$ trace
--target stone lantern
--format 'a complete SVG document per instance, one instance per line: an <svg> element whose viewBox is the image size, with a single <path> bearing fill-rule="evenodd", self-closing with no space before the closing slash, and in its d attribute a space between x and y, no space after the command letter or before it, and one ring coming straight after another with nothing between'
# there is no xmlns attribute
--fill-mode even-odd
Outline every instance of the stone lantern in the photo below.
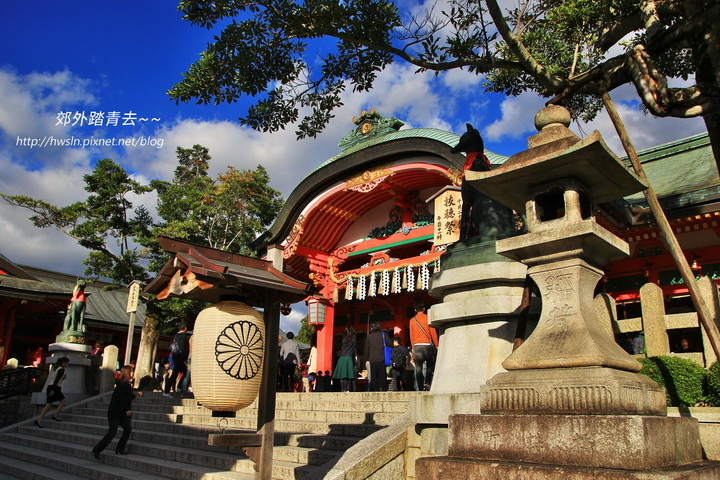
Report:
<svg viewBox="0 0 720 480"><path fill-rule="evenodd" d="M478 414L450 415L448 456L420 458L415 464L416 479L467 478L540 479L651 478L696 480L720 477L720 462L703 462L697 419L666 417L665 391L648 377L637 373L641 365L616 345L607 326L601 325L593 306L594 289L602 274L601 265L628 254L628 245L594 221L595 205L629 195L646 187L605 145L598 131L581 140L567 129L571 118L565 109L554 105L539 112L535 120L539 133L527 140L530 148L511 157L501 168L467 175L467 180L486 195L527 216L528 233L496 241L497 253L523 263L542 294L542 311L536 330L502 363L505 370L488 381L481 393Z"/></svg>
<svg viewBox="0 0 720 480"><path fill-rule="evenodd" d="M629 255L628 244L596 223L594 216L597 203L618 199L644 189L645 185L609 150L597 131L582 140L567 129L570 119L568 111L556 105L542 110L536 117L536 127L541 131L527 142L531 148L512 157L500 168L470 181L485 193L526 216L528 233L497 241L497 253L528 265L528 273L540 290L542 299L542 313L535 331L502 365L509 371L490 379L483 402L483 412L504 411L514 405L513 411L565 413L612 413L665 414L665 396L662 388L645 376L636 375L642 366L615 342L608 329L597 321L593 304L595 287L603 274L601 267L608 262Z"/></svg>

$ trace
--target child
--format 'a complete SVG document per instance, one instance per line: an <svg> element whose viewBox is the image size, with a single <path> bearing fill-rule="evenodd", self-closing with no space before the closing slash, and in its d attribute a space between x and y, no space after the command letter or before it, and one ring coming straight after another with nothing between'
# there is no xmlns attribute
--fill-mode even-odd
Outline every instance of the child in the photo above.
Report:
<svg viewBox="0 0 720 480"><path fill-rule="evenodd" d="M163 377L163 385L162 387L163 391L167 391L171 389L174 393L175 389L175 385L170 385L169 389L167 386L170 382L170 378L172 377L174 365L173 362L172 355L170 355L167 362L165 364L165 373Z"/></svg>

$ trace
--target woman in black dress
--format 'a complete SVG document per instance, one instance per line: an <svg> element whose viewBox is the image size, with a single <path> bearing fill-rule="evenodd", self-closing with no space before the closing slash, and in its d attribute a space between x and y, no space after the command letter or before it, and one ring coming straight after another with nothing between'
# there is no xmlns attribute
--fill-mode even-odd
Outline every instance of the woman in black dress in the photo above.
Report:
<svg viewBox="0 0 720 480"><path fill-rule="evenodd" d="M387 383L387 373L385 361L385 346L388 345L387 339L378 322L375 321L371 323L370 332L366 341L366 356L367 360L370 364L369 379L369 391L383 391Z"/></svg>
<svg viewBox="0 0 720 480"><path fill-rule="evenodd" d="M70 360L66 357L62 357L57 360L54 380L52 384L47 387L46 391L47 397L45 406L39 416L35 421L35 425L40 428L43 428L41 421L51 408L53 403L60 402L51 418L55 421L61 421L58 416L61 411L66 404L66 400L62 392L62 383L67 377L66 370Z"/></svg>

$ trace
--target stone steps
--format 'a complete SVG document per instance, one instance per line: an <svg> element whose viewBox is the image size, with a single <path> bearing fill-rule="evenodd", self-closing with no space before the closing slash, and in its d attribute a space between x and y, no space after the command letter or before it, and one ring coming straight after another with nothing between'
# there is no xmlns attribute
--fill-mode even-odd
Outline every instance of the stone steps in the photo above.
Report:
<svg viewBox="0 0 720 480"><path fill-rule="evenodd" d="M0 432L0 479L30 479L34 480L87 478L105 480L131 479L152 480L166 478L182 480L249 480L254 478L254 466L239 447L216 447L207 445L207 434L220 432L217 418L213 418L210 411L197 405L193 398L167 398L158 393L147 393L133 403L133 433L128 445L129 456L114 455L114 450L121 432L96 461L90 451L107 430L106 413L110 395L65 409L60 423L46 417L43 430L28 421ZM386 392L334 393L295 394L281 393L277 395L272 479L281 480L300 479L339 457L348 449L366 437L384 428L407 409L412 394ZM236 418L228 418L224 433L255 433L257 409L252 406L237 412Z"/></svg>

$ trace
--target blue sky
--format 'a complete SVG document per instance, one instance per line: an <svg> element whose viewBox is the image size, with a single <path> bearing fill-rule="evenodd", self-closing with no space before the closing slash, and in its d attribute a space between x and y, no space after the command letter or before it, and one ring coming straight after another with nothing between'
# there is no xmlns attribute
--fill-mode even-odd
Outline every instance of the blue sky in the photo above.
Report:
<svg viewBox="0 0 720 480"><path fill-rule="evenodd" d="M0 193L31 195L62 206L84 198L81 179L99 159L108 157L121 164L139 180L170 179L176 164L175 149L199 143L209 148L213 159L210 173L217 174L229 165L242 169L264 164L270 173L272 185L287 196L302 177L339 151L336 143L354 127L350 119L364 109L375 108L381 115L398 117L410 127L434 127L462 133L466 121L481 129L488 149L508 156L526 148L526 138L534 133L533 117L544 101L530 94L512 98L482 93L481 78L463 71L417 75L411 66L398 62L379 75L374 91L358 95L348 93L327 130L317 138L296 142L293 128L273 134L264 134L240 127L236 119L245 113L246 103L218 106L177 105L165 94L211 40L213 33L182 20L175 1L77 1L5 0L0 25L0 172ZM0 203L0 252L17 263L79 274L86 252L63 234L49 229L35 229L27 219L29 213ZM652 119L638 111L634 92L629 87L612 92L638 150L705 131L701 120ZM89 116L91 112L119 112L123 116L158 120L136 121L134 125L78 124L58 125L59 112ZM621 156L620 146L605 114L589 124L572 128L581 135L600 129L610 146ZM137 146L105 147L98 142L133 138ZM50 146L47 139L86 142L86 146ZM153 196L138 200L153 208ZM415 8L421 3L407 2Z"/></svg>

